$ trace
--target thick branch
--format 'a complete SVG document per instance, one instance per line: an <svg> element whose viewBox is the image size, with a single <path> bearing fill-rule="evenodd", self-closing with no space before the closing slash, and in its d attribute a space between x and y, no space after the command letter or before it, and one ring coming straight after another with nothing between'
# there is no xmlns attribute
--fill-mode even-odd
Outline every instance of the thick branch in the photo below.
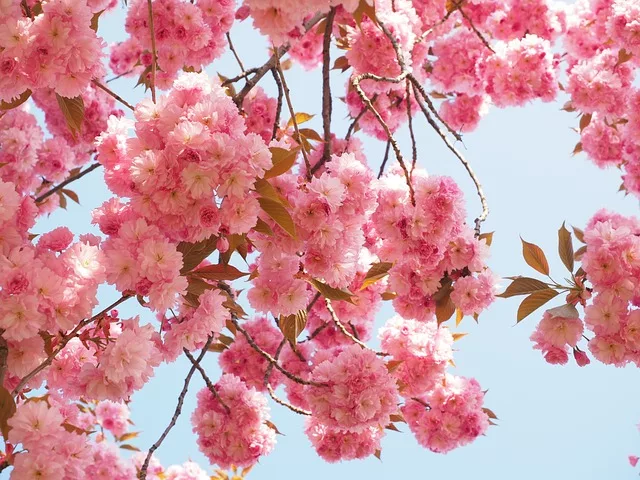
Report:
<svg viewBox="0 0 640 480"><path fill-rule="evenodd" d="M214 384L213 384L203 368L200 364L186 348L182 348L184 352L187 357L200 373L208 389L223 407L227 413L230 413L230 409L220 396L217 391Z"/></svg>
<svg viewBox="0 0 640 480"><path fill-rule="evenodd" d="M35 200L36 203L40 203L53 194L62 189L69 184L81 178L92 171L100 167L102 165L96 162L77 174L67 179L38 197Z"/></svg>
<svg viewBox="0 0 640 480"><path fill-rule="evenodd" d="M175 425L181 413L184 400L188 391L191 379L196 370L196 365L194 363L185 378L183 388L179 395L176 408L170 422L159 438L150 448L145 459L138 476L139 480L146 480L147 471L152 455L160 446L171 430ZM202 360L213 340L213 336L210 336L201 351L198 357L195 361L198 364Z"/></svg>
<svg viewBox="0 0 640 480"><path fill-rule="evenodd" d="M56 357L72 338L76 336L80 330L95 321L99 319L110 310L116 307L133 296L128 294L123 294L122 297L95 315L88 319L82 321L68 334L63 337L58 344L55 351L50 355L44 361L25 376L21 380L12 392L13 397L17 395L31 379L51 364Z"/></svg>
<svg viewBox="0 0 640 480"><path fill-rule="evenodd" d="M481 201L482 209L481 215L475 220L475 231L476 237L480 235L480 231L481 223L487 218L489 211L488 205L481 183L469 163L455 147L430 115L429 112L418 96L416 91L416 100L428 122L437 133L448 148L459 160L467 171L475 185L477 193Z"/></svg>
<svg viewBox="0 0 640 480"><path fill-rule="evenodd" d="M96 81L95 79L91 81L98 87L107 93L132 111L136 110L135 109L134 107L117 94L97 80Z"/></svg>
<svg viewBox="0 0 640 480"><path fill-rule="evenodd" d="M157 62L157 54L155 34L153 14L152 0L147 0L149 21L150 33L151 37L152 53L152 77L151 86L152 100L155 105L156 102L156 84Z"/></svg>

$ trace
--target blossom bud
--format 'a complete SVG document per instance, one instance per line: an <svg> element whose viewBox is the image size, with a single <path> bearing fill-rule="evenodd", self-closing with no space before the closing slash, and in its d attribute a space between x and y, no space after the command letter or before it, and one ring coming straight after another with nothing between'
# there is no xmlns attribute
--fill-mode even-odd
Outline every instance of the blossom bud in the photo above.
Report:
<svg viewBox="0 0 640 480"><path fill-rule="evenodd" d="M577 364L581 367L588 365L590 362L590 360L587 355L586 352L580 350L576 348L574 348L573 353Z"/></svg>

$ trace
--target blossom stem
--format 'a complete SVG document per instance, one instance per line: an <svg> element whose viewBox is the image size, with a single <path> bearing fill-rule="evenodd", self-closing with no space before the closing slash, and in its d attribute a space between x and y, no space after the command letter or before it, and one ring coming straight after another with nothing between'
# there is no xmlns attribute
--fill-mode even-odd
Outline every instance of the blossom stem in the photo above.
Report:
<svg viewBox="0 0 640 480"><path fill-rule="evenodd" d="M40 203L53 194L62 189L69 184L81 178L92 171L100 167L101 165L100 163L96 162L77 174L67 179L38 197L35 200L36 203Z"/></svg>

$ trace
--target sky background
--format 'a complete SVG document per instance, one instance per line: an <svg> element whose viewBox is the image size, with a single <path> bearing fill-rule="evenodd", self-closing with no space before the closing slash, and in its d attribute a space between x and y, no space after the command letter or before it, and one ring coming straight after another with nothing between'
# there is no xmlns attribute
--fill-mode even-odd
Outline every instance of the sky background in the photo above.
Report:
<svg viewBox="0 0 640 480"><path fill-rule="evenodd" d="M476 378L487 392L484 403L499 416L499 425L470 445L441 456L419 446L405 424L400 426L402 433L389 431L382 443L382 458L329 464L318 458L302 430L303 418L272 402L272 419L282 433L274 452L260 461L248 479L344 479L358 476L373 480L394 478L503 479L533 480L547 479L616 480L638 477L627 461L628 454L640 453L640 434L635 426L640 420L640 373L636 367L616 368L594 363L585 368L548 365L528 340L542 312L535 313L518 325L514 324L519 299L500 299L480 317L479 324L467 317L455 331L470 333L456 344L454 374ZM519 236L544 248L554 277L563 277L566 273L557 255L557 230L563 222L582 227L600 207L628 215L638 215L638 200L619 193L620 171L598 169L582 155L570 155L578 139L576 115L559 110L567 99L562 95L557 103L531 103L524 108L500 110L492 107L475 132L465 135L463 150L482 182L491 211L482 231L495 231L489 264L500 277L522 274L537 275L523 261ZM133 396L132 411L135 431L143 431L134 444L146 451L168 424L189 364L181 359L170 365L163 365L144 389ZM420 165L432 174L453 176L465 192L469 222L481 212L473 184L464 170L422 118L416 117L415 125ZM36 225L36 234L66 224L77 233L96 232L90 224L90 211L111 196L102 182L101 169L72 184L82 203L56 212ZM205 457L198 450L190 422L197 391L205 385L196 374L180 420L156 455L165 466L191 459L213 472ZM308 72L296 67L285 72L296 112L321 113L321 71ZM266 42L245 22L233 26L232 39L246 67L259 66L267 60ZM101 17L98 31L109 43L125 39L123 6ZM111 88L133 104L145 95L142 87L133 88L137 79L126 78L109 83ZM370 166L377 171L384 154L384 144L360 133ZM206 68L209 74L237 75L239 68L229 53ZM335 99L332 131L342 137L350 124L343 103ZM141 314L143 320L154 321L153 315L132 301L120 306L121 317ZM343 96L348 75L332 72L333 96ZM219 378L216 354L210 353L202 363L212 379ZM106 287L100 293L101 305L107 305L120 295ZM377 316L378 327L394 314L388 301ZM411 152L406 127L397 136L405 152ZM275 97L274 81L267 75L260 85ZM321 131L319 114L309 125Z"/></svg>

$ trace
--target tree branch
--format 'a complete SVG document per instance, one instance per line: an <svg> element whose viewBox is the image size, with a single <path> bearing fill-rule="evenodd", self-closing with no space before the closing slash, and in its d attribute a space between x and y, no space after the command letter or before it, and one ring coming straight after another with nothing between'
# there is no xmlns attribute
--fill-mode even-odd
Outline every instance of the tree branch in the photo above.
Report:
<svg viewBox="0 0 640 480"><path fill-rule="evenodd" d="M230 409L227 405L222 399L215 388L215 385L211 381L206 373L204 369L200 364L186 348L182 348L184 352L187 357L200 373L208 389L223 407L228 414L230 413Z"/></svg>
<svg viewBox="0 0 640 480"><path fill-rule="evenodd" d="M100 163L96 162L77 174L65 180L58 185L49 190L45 193L37 197L35 200L36 203L40 203L53 194L62 189L69 184L81 178L92 171L100 167L101 165Z"/></svg>
<svg viewBox="0 0 640 480"><path fill-rule="evenodd" d="M116 307L133 296L129 294L123 294L122 297L90 318L82 321L68 334L64 336L58 344L56 350L50 355L44 361L25 376L21 380L12 392L12 396L16 396L29 381L35 376L51 364L55 358L67 344L71 339L75 337L80 330L101 317L110 310Z"/></svg>
<svg viewBox="0 0 640 480"><path fill-rule="evenodd" d="M153 13L152 0L147 0L149 21L150 33L151 37L152 53L152 79L151 86L152 100L155 105L156 102L156 84L157 62L157 54L155 34L154 25Z"/></svg>
<svg viewBox="0 0 640 480"><path fill-rule="evenodd" d="M330 80L330 53L333 24L336 13L336 8L332 7L327 17L326 22L323 41L323 66L322 70L323 78L323 88L322 115L323 123L324 143L323 154L320 162L323 164L329 161L331 154L331 126L332 104ZM313 168L317 170L318 164Z"/></svg>
<svg viewBox="0 0 640 480"><path fill-rule="evenodd" d="M273 365L271 362L267 367L265 374L264 380L264 384L268 391L272 399L277 403L291 410L296 413L303 415L311 415L311 413L303 409L296 407L288 402L279 398L275 393L269 382L270 378L273 369ZM286 342L287 342L286 338L283 338L278 347L273 358L277 361L282 350Z"/></svg>
<svg viewBox="0 0 640 480"><path fill-rule="evenodd" d="M326 306L336 327L348 338L356 344L363 348L367 350L373 351L376 355L381 356L386 356L389 355L383 352L378 352L373 350L367 345L348 332L344 325L339 320L335 311L332 306L331 301L327 298L325 298Z"/></svg>
<svg viewBox="0 0 640 480"><path fill-rule="evenodd" d="M245 72L245 68L236 50L235 49L232 41L229 32L226 32L226 37L228 41L230 49L232 52L240 68L243 73Z"/></svg>
<svg viewBox="0 0 640 480"><path fill-rule="evenodd" d="M277 108L273 126L272 135L272 140L276 138L277 132L280 123L281 111L282 113L283 97L284 95L282 83L276 69L272 67L271 71L278 90Z"/></svg>
<svg viewBox="0 0 640 480"><path fill-rule="evenodd" d="M415 136L413 128L412 111L411 112L410 86L411 84L409 78L406 81L406 103L408 123L412 145L412 158L411 175L412 175L417 163L417 145Z"/></svg>
<svg viewBox="0 0 640 480"><path fill-rule="evenodd" d="M4 380L6 372L7 366L7 359L9 351L7 342L0 333L0 387L4 385Z"/></svg>
<svg viewBox="0 0 640 480"><path fill-rule="evenodd" d="M377 178L378 179L380 179L384 172L385 167L387 163L389 156L391 143L388 139L386 146L385 152L382 164L381 164Z"/></svg>
<svg viewBox="0 0 640 480"><path fill-rule="evenodd" d="M146 480L147 471L152 455L160 446L171 430L175 425L181 413L184 400L188 391L190 382L193 375L197 368L194 363L185 378L183 388L178 397L178 400L176 408L170 422L159 438L150 448L144 462L141 467L138 477L141 480ZM202 360L213 340L213 336L209 336L197 359L195 360L197 364Z"/></svg>
<svg viewBox="0 0 640 480"><path fill-rule="evenodd" d="M96 81L95 79L91 81L98 87L107 93L125 106L132 111L136 110L135 109L134 107L117 94L97 80Z"/></svg>

